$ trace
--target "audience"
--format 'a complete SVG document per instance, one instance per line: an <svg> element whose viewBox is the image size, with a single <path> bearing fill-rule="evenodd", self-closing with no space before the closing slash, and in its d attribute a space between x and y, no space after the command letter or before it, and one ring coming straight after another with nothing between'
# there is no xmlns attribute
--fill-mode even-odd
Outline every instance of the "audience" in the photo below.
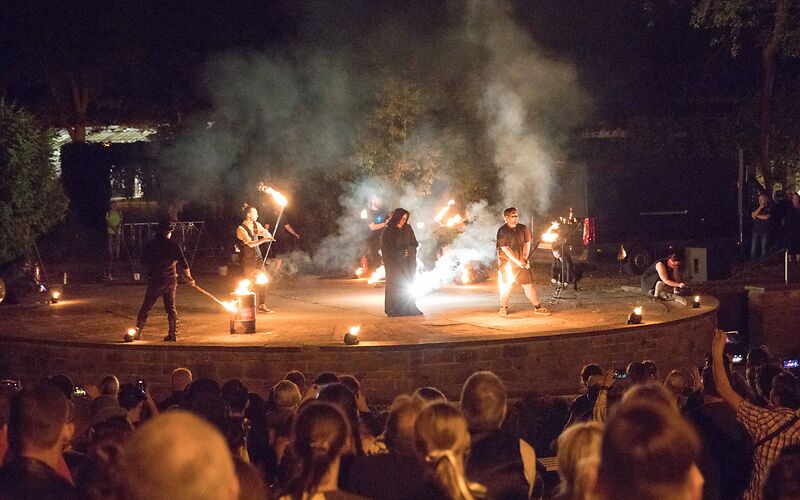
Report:
<svg viewBox="0 0 800 500"><path fill-rule="evenodd" d="M507 412L506 391L502 381L493 373L484 371L475 373L469 377L463 387L460 403L460 407L466 419L470 434L471 445L466 471L468 477L484 485L492 498L503 499L527 499L532 491L536 472L536 458L534 450L529 444L501 428Z"/></svg>
<svg viewBox="0 0 800 500"><path fill-rule="evenodd" d="M125 456L124 468L126 496L133 500L167 499L172 500L234 500L238 498L239 486L231 453L219 431L202 419L184 411L169 411L149 421L136 431L124 448Z"/></svg>
<svg viewBox="0 0 800 500"><path fill-rule="evenodd" d="M374 454L356 458L351 465L345 484L348 491L370 498L385 500L397 500L424 497L422 490L423 469L416 454L414 426L422 404L408 396L399 396L394 401L390 409L384 435L384 440L387 449L386 453Z"/></svg>
<svg viewBox="0 0 800 500"><path fill-rule="evenodd" d="M72 439L74 429L69 420L69 401L61 388L54 384L48 383L31 389L25 389L13 396L10 403L8 422L8 435L9 447L4 465L0 469L0 496L4 499L79 499L77 491L71 481L66 479L58 470L65 466L62 451Z"/></svg>
<svg viewBox="0 0 800 500"><path fill-rule="evenodd" d="M698 500L702 498L702 477L696 465L700 449L699 439L694 431L676 411L664 403L630 401L622 403L608 421L602 442L599 467L594 492L602 500Z"/></svg>
<svg viewBox="0 0 800 500"><path fill-rule="evenodd" d="M591 468L595 474L600 454L600 447L604 430L603 425L597 422L581 422L566 428L559 437L557 443L557 462L560 481L557 499L561 500L584 499L590 495L589 484L580 480L593 475L588 473Z"/></svg>
<svg viewBox="0 0 800 500"><path fill-rule="evenodd" d="M800 420L795 411L785 404L791 404L796 400L798 380L788 373L778 384L774 384L768 396L771 407L763 408L747 401L732 388L723 364L723 359L727 336L724 332L718 331L714 335L712 345L713 374L719 396L736 412L737 419L744 427L753 441L754 461L752 477L744 496L745 499L757 499L760 495L769 465L780 453L783 449L800 443ZM759 376L767 370L759 369Z"/></svg>
<svg viewBox="0 0 800 500"><path fill-rule="evenodd" d="M466 419L458 409L446 402L432 402L425 406L419 414L415 423L415 435L417 453L426 466L427 490L422 497L427 499L472 500L478 496L485 496L486 489L478 484L469 482L465 474L465 456L470 448L470 436Z"/></svg>
<svg viewBox="0 0 800 500"><path fill-rule="evenodd" d="M351 436L348 419L335 404L319 402L311 402L300 408L293 426L291 452L294 461L293 474L280 497L283 500L302 500L314 498L316 494L321 493L326 497L328 493L337 492L336 498L344 499L351 498L362 498L338 491L337 483L341 456L346 453Z"/></svg>
<svg viewBox="0 0 800 500"><path fill-rule="evenodd" d="M121 384L115 375L105 376L97 387L88 385L85 398L64 373L47 379L47 383L20 392L18 382L0 381L0 498L38 498L134 499L143 498L264 498L303 499L343 498L412 499L528 498L654 500L798 498L800 380L771 362L765 347L749 351L746 383L726 357L724 334L717 333L702 372L671 370L661 384L654 361L630 362L620 391L611 391L617 372L589 363L581 369L581 393L568 407L564 397L524 398L509 409L504 382L491 372L475 372L464 382L458 406L447 403L444 394L434 387L419 387L410 395L398 395L381 419L374 417L381 408L368 406L360 381L351 375L323 372L307 387L304 374L295 370L269 389L268 400L249 392L242 380L230 379L221 386L211 378L193 379L187 368L174 369L170 378L172 394L157 406L170 411L162 415L143 385ZM531 424L545 408L529 401L559 401L547 419ZM538 462L530 441L545 455L552 439L558 456ZM543 463L553 464L558 476L545 470Z"/></svg>
<svg viewBox="0 0 800 500"><path fill-rule="evenodd" d="M161 411L165 411L171 407L180 405L183 401L184 395L187 388L192 382L192 373L188 368L180 367L172 371L170 379L171 391L170 396L158 403L158 409Z"/></svg>

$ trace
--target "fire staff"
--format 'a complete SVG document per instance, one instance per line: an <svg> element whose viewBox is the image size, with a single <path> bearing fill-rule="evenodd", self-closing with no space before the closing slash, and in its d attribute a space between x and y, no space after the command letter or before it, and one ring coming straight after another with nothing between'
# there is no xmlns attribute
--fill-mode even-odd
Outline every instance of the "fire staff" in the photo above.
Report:
<svg viewBox="0 0 800 500"><path fill-rule="evenodd" d="M258 222L258 211L255 207L245 204L242 209L244 214L244 219L237 228L236 235L239 242L240 257L243 269L244 276L257 284L256 275L265 272L264 261L260 248L262 244L273 240L272 234ZM258 311L270 313L274 312L265 305L266 283L256 285L258 289Z"/></svg>
<svg viewBox="0 0 800 500"><path fill-rule="evenodd" d="M173 342L177 340L177 315L176 306L177 268L180 268L185 279L191 286L195 285L186 257L181 247L175 242L171 241L172 227L169 222L161 222L158 227L158 231L155 237L144 246L142 257L142 263L147 267L148 275L148 284L145 296L137 317L136 330L133 340L140 340L150 310L160 296L163 301L168 320L168 335L162 340Z"/></svg>
<svg viewBox="0 0 800 500"><path fill-rule="evenodd" d="M540 302L537 291L533 283L528 260L532 244L532 236L530 230L524 225L518 222L519 218L518 211L514 206L504 209L503 215L505 224L499 228L496 238L496 246L498 254L499 267L501 275L510 267L505 286L501 286L500 293L501 304L499 314L502 318L508 314L508 308L512 288L515 283L522 286L524 293L534 308L534 313L540 315L550 315L549 311Z"/></svg>

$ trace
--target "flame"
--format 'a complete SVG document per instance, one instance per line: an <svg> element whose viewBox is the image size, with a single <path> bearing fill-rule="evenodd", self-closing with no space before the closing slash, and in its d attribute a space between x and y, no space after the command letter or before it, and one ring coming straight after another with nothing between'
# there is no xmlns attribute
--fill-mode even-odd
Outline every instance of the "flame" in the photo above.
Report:
<svg viewBox="0 0 800 500"><path fill-rule="evenodd" d="M514 276L511 263L507 262L506 266L502 269L498 269L498 285L500 293L503 294L508 291L513 284L515 276ZM505 277L503 276L505 270Z"/></svg>
<svg viewBox="0 0 800 500"><path fill-rule="evenodd" d="M52 298L55 299L59 299L60 295L60 292L56 291L52 292Z"/></svg>
<svg viewBox="0 0 800 500"><path fill-rule="evenodd" d="M383 265L382 265L372 273L372 274L368 280L368 284L374 284L381 280L385 278L385 269Z"/></svg>
<svg viewBox="0 0 800 500"><path fill-rule="evenodd" d="M425 223L423 222L417 222L416 227L419 229L424 229L425 225Z"/></svg>
<svg viewBox="0 0 800 500"><path fill-rule="evenodd" d="M274 199L281 207L285 207L288 203L287 198L279 192L275 190L271 187L267 187L265 192L271 195Z"/></svg>
<svg viewBox="0 0 800 500"><path fill-rule="evenodd" d="M557 240L559 235L557 231L559 227L559 223L554 221L550 225L547 231L541 235L542 242L552 243Z"/></svg>
<svg viewBox="0 0 800 500"><path fill-rule="evenodd" d="M619 252L618 250L617 260L622 261L626 259L627 255L627 253L624 247L624 245L620 245Z"/></svg>
<svg viewBox="0 0 800 500"><path fill-rule="evenodd" d="M447 220L446 225L450 227L455 225L461 223L463 220L460 214L456 214L455 216L451 217Z"/></svg>
<svg viewBox="0 0 800 500"><path fill-rule="evenodd" d="M349 328L349 333L352 335L358 335L360 331L360 325L356 325L358 326L353 326Z"/></svg>
<svg viewBox="0 0 800 500"><path fill-rule="evenodd" d="M447 203L436 215L433 220L439 224L441 220L449 210L451 206L455 204L455 201L451 199Z"/></svg>
<svg viewBox="0 0 800 500"><path fill-rule="evenodd" d="M257 275L256 280L256 284L259 285L266 285L269 281L269 279L266 273L262 272Z"/></svg>
<svg viewBox="0 0 800 500"><path fill-rule="evenodd" d="M700 296L695 296L694 298L694 302L699 303L700 301Z"/></svg>
<svg viewBox="0 0 800 500"><path fill-rule="evenodd" d="M355 270L354 274L358 277L360 277L362 276L364 272L364 268L363 267L359 267Z"/></svg>
<svg viewBox="0 0 800 500"><path fill-rule="evenodd" d="M234 293L237 294L242 295L250 293L251 280L247 279L242 279L238 284L238 286Z"/></svg>
<svg viewBox="0 0 800 500"><path fill-rule="evenodd" d="M127 332L129 335L134 336L136 333L136 328L128 328Z"/></svg>
<svg viewBox="0 0 800 500"><path fill-rule="evenodd" d="M464 268L461 273L460 279L461 283L467 285L470 281L470 275L468 269Z"/></svg>
<svg viewBox="0 0 800 500"><path fill-rule="evenodd" d="M641 306L637 306L633 311L635 315L640 316L642 315L642 308Z"/></svg>
<svg viewBox="0 0 800 500"><path fill-rule="evenodd" d="M230 301L226 302L223 302L222 304L224 308L228 311L232 313L236 313L237 311L237 306L235 301Z"/></svg>
<svg viewBox="0 0 800 500"><path fill-rule="evenodd" d="M366 219L368 218L368 214L366 209L363 209L360 213L360 218L362 219Z"/></svg>

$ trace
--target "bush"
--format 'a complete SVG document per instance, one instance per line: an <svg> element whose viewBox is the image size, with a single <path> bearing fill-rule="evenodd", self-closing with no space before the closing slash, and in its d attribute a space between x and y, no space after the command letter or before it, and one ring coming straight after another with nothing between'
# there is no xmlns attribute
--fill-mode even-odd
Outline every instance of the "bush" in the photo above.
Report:
<svg viewBox="0 0 800 500"><path fill-rule="evenodd" d="M0 100L0 264L7 262L24 253L37 238L51 229L65 217L68 201L50 160L49 135L38 126L33 115L17 107Z"/></svg>

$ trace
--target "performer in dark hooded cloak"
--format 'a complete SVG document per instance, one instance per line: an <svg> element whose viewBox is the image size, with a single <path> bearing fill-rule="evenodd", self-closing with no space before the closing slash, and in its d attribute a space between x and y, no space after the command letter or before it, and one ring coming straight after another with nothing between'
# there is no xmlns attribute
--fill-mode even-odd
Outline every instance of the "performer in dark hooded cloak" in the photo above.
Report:
<svg viewBox="0 0 800 500"><path fill-rule="evenodd" d="M415 237L413 229L408 222L409 212L402 208L396 208L393 213L382 235L381 242L381 250L386 273L385 280L385 313L389 316L415 316L424 314L416 307L414 296L411 289L416 278L416 258L418 243Z"/></svg>

